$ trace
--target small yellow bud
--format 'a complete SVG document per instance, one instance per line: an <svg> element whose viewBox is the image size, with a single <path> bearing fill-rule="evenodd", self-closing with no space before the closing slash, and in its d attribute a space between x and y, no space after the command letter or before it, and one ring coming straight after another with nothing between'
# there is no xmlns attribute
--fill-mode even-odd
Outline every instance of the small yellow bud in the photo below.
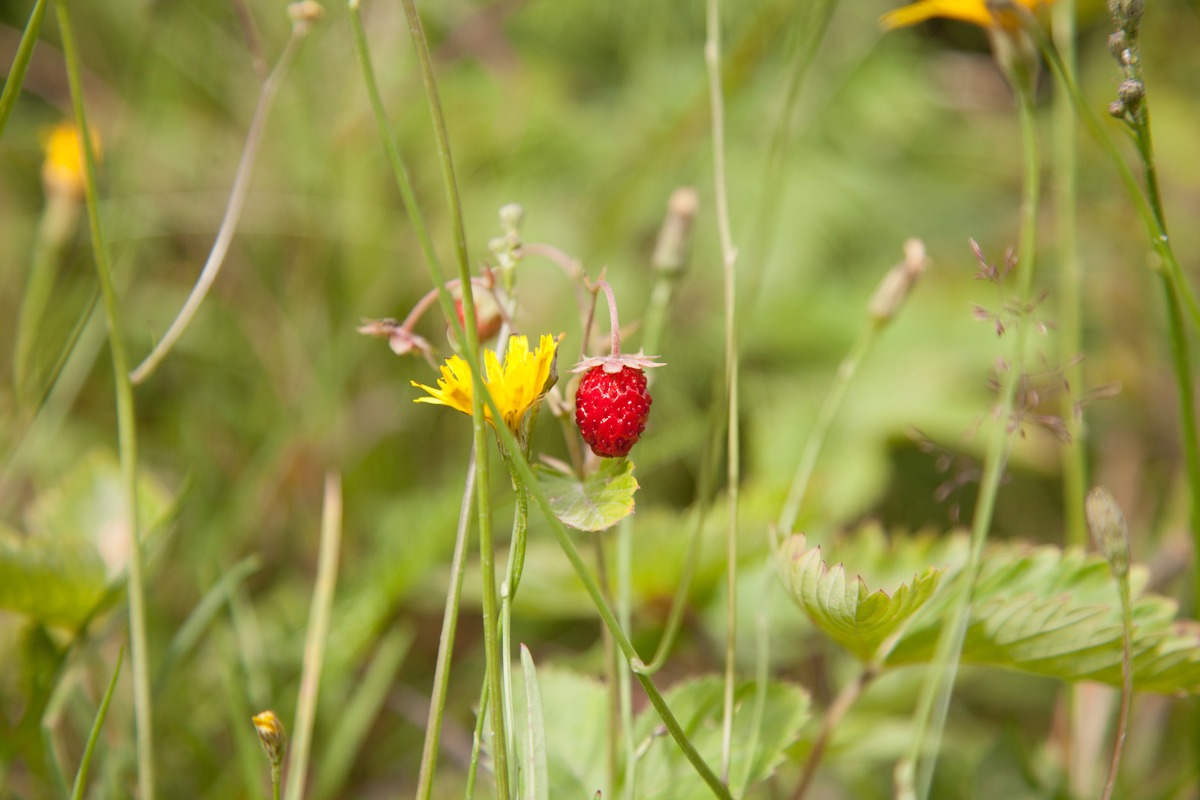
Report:
<svg viewBox="0 0 1200 800"><path fill-rule="evenodd" d="M252 720L263 748L271 763L273 769L278 769L282 763L286 745L286 735L282 724L275 712L268 710L255 715Z"/></svg>
<svg viewBox="0 0 1200 800"><path fill-rule="evenodd" d="M55 126L44 138L43 147L45 154L42 171L43 183L48 195L65 196L76 199L82 198L84 191L84 179L85 167L81 140L77 129L73 123L65 121ZM98 159L100 147L99 139L93 130L91 138Z"/></svg>

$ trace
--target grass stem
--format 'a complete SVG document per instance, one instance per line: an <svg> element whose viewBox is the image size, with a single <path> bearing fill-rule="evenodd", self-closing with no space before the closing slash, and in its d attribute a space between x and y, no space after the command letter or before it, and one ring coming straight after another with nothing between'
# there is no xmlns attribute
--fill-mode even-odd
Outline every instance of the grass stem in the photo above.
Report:
<svg viewBox="0 0 1200 800"><path fill-rule="evenodd" d="M37 0L27 22L11 66L7 74L3 90L0 94L0 136L2 136L20 93L31 58L38 39L48 0Z"/></svg>
<svg viewBox="0 0 1200 800"><path fill-rule="evenodd" d="M180 311L166 332L147 357L133 371L131 378L135 385L141 384L152 374L186 330L221 270L241 217L249 190L250 182L264 136L268 117L278 91L294 60L301 42L309 30L309 25L297 24L273 69L261 88L231 189L229 199L211 250L198 279Z"/></svg>
<svg viewBox="0 0 1200 800"><path fill-rule="evenodd" d="M288 800L300 800L304 797L308 766L324 653L336 584L342 531L342 499L341 476L335 473L328 473L325 478L323 507L316 580L305 640L303 663L287 779L286 794Z"/></svg>
<svg viewBox="0 0 1200 800"><path fill-rule="evenodd" d="M724 108L720 53L720 0L708 0L706 20L707 37L705 49L711 112L715 204L722 259L724 283L726 384L728 410L727 436L726 633L723 706L721 776L728 783L732 748L733 705L736 676L737 598L737 538L739 510L740 456L739 391L739 355L737 325L737 295L736 276L737 252L732 240L726 178Z"/></svg>
<svg viewBox="0 0 1200 800"><path fill-rule="evenodd" d="M123 497L129 540L128 583L129 615L139 791L140 800L153 800L155 794L152 710L145 615L145 580L138 508L136 414L132 384L128 376L127 358L107 242L101 220L96 182L95 152L85 111L81 71L67 0L56 0L56 10L76 124L82 143L85 197L97 276L100 284L113 368Z"/></svg>

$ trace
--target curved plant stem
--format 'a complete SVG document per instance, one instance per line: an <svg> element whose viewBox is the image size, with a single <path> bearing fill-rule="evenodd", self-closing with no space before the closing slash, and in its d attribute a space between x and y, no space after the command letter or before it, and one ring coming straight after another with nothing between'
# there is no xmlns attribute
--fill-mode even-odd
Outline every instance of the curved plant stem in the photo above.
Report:
<svg viewBox="0 0 1200 800"><path fill-rule="evenodd" d="M341 476L335 473L328 473L325 478L323 507L316 580L305 641L303 664L288 771L286 797L290 800L300 800L304 797L310 749L325 646L336 583L341 539L342 507Z"/></svg>
<svg viewBox="0 0 1200 800"><path fill-rule="evenodd" d="M724 148L724 108L721 79L720 52L720 19L719 0L707 0L707 37L705 49L710 99L716 212L724 275L726 388L728 407L727 442L727 505L726 567L727 601L721 773L723 780L728 781L731 756L737 622L737 534L739 509L740 455L739 397L739 357L737 331L736 249L733 245L729 213Z"/></svg>
<svg viewBox="0 0 1200 800"><path fill-rule="evenodd" d="M14 108L37 41L48 0L37 0L26 25L4 85L3 91L0 95L0 136L2 136L9 118Z"/></svg>
<svg viewBox="0 0 1200 800"><path fill-rule="evenodd" d="M309 25L297 24L272 71L262 86L230 193L229 199L212 248L199 277L184 305L160 341L130 376L135 385L142 383L150 376L184 333L218 275L226 257L243 210L256 160L262 143L268 117L275 98L303 40L309 29Z"/></svg>
<svg viewBox="0 0 1200 800"><path fill-rule="evenodd" d="M998 489L1006 466L1011 444L1011 428L1018 388L1022 381L1027 347L1032 321L1021 318L1017 327L1012 357L1003 376L998 408L987 447L978 497L973 518L968 557L950 617L941 633L932 667L922 687L915 714L915 728L908 754L896 770L897 796L927 798L938 748L948 708L971 607L973 588L992 521ZM1022 309L1029 309L1036 251L1036 228L1040 178L1040 164L1031 74L1015 66L1010 73L1010 83L1016 93L1025 165L1021 234L1016 272L1018 280L1017 302ZM934 754L926 759L921 758L926 753Z"/></svg>
<svg viewBox="0 0 1200 800"><path fill-rule="evenodd" d="M129 574L127 587L129 602L131 653L137 745L139 793L141 800L153 800L155 793L151 694L148 667L145 615L145 582L138 510L136 416L132 384L128 377L126 352L106 239L100 218L96 183L94 149L84 107L79 61L66 0L57 0L56 8L74 113L83 151L85 198L98 278L101 288L114 374L119 448L124 504L129 536Z"/></svg>
<svg viewBox="0 0 1200 800"><path fill-rule="evenodd" d="M416 798L420 800L428 800L431 795L436 766L441 727L443 719L462 587L465 570L467 543L475 492L475 456L473 451L469 462L456 533L455 544L450 568L451 584L447 592L433 683L433 689L419 771Z"/></svg>
<svg viewBox="0 0 1200 800"><path fill-rule="evenodd" d="M805 763L800 781L790 796L791 800L801 800L806 794L812 783L835 730L849 710L878 675L878 670L873 666L866 666L852 682L846 684L827 710L822 720L821 728Z"/></svg>
<svg viewBox="0 0 1200 800"><path fill-rule="evenodd" d="M874 342L880 326L873 320L861 330L858 338L840 364L833 383L819 412L802 454L788 494L776 524L776 531L785 536L791 532L808 490L818 457L838 411L842 405L850 385Z"/></svg>
<svg viewBox="0 0 1200 800"><path fill-rule="evenodd" d="M618 741L620 737L620 695L618 687L618 677L623 671L619 669L616 650L612 632L606 628L602 631L606 681L608 696L606 750L606 793L611 793L616 785L618 770ZM607 603L613 604L603 539L599 532L590 536L594 546L596 565L597 581Z"/></svg>

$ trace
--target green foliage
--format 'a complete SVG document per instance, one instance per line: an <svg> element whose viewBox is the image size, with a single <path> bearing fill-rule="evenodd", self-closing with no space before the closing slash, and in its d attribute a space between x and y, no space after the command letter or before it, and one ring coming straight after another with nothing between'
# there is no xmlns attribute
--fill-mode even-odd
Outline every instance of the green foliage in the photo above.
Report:
<svg viewBox="0 0 1200 800"><path fill-rule="evenodd" d="M528 648L522 643L520 650L524 692L524 707L517 709L518 718L523 718L524 736L520 738L522 800L548 800L551 796L548 774L546 736L543 707L536 669Z"/></svg>
<svg viewBox="0 0 1200 800"><path fill-rule="evenodd" d="M638 488L638 482L633 476L634 465L630 460L622 459L602 459L599 468L582 480L570 473L539 466L537 474L557 517L567 526L586 531L599 531L608 529L634 511L634 495Z"/></svg>
<svg viewBox="0 0 1200 800"><path fill-rule="evenodd" d="M768 686L764 713L756 732L754 708L755 685L747 682L736 689L730 768L731 776L746 776L746 785L753 785L772 775L784 758L784 750L796 741L802 727L809 718L809 696L801 687L783 682L771 682ZM675 745L659 731L660 723L653 709L646 709L635 721L635 739L641 756L636 763L634 796L648 800L689 800L712 797L710 792ZM664 697L701 755L710 765L721 763L723 683L719 677L711 676L684 682L673 687Z"/></svg>
<svg viewBox="0 0 1200 800"><path fill-rule="evenodd" d="M994 546L985 554L972 598L971 615L962 654L963 664L1010 668L1067 681L1090 680L1121 686L1122 628L1117 586L1104 559L1075 550L1007 544ZM789 590L815 624L861 659L894 666L928 663L934 656L937 640L964 577L957 564L929 570L898 586L890 596L881 589L871 595L862 577L847 579L843 565L827 566L820 547L809 547L804 536L795 536L782 548L781 564ZM1139 690L1171 693L1200 691L1200 625L1177 618L1175 601L1152 594L1137 594L1146 581L1144 567L1134 570L1133 643L1134 687ZM867 546L849 549L865 559L853 567L873 571L888 561L907 563L917 554L936 563L938 556L962 557L953 536L939 543L929 537L895 538L890 549L877 548L878 536L866 533Z"/></svg>
<svg viewBox="0 0 1200 800"><path fill-rule="evenodd" d="M107 594L111 583L123 576L127 560L128 536L121 510L122 498L120 468L109 454L97 452L82 459L55 484L40 494L26 515L27 532L23 535L0 527L0 609L15 611L48 625L75 627L97 610L97 605L114 599ZM139 512L146 532L169 511L168 493L149 477L142 477L139 484Z"/></svg>

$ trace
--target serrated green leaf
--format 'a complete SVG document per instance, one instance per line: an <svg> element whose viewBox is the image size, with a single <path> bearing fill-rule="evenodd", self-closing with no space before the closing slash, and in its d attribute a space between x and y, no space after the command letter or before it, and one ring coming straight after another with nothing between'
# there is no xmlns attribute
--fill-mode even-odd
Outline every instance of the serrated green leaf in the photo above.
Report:
<svg viewBox="0 0 1200 800"><path fill-rule="evenodd" d="M1121 685L1122 629L1118 587L1104 559L1075 550L1007 544L992 547L984 555L974 589L970 620L961 655L962 664L1009 668L1068 681L1092 680L1115 686ZM890 561L910 564L914 553L924 553L929 564L954 564L948 570L933 569L901 586L891 595L870 595L862 578L849 578L841 564L830 568L822 559L820 548L810 548L802 536L792 537L781 552L785 584L817 627L863 660L878 658L889 667L929 663L957 592L964 552L956 537L943 540L946 546L932 546L926 538L897 539L891 549L879 549L877 531L860 533L864 541L847 542L847 553L864 559L855 568L871 571ZM1139 594L1145 584L1146 569L1136 566L1132 572L1134 633L1133 640L1134 687L1139 691L1200 692L1200 623L1176 619L1177 605L1165 597Z"/></svg>
<svg viewBox="0 0 1200 800"><path fill-rule="evenodd" d="M591 531L606 530L634 511L634 495L639 486L633 475L633 463L623 459L603 459L599 469L582 480L573 475L539 466L536 470L539 482L546 493L555 515L566 525L580 530Z"/></svg>
<svg viewBox="0 0 1200 800"><path fill-rule="evenodd" d="M871 592L862 576L848 578L842 563L827 567L820 546L810 548L804 534L791 536L781 549L780 555L785 585L813 622L827 634L864 661L872 660L886 641L896 633L932 597L945 572L944 568L929 567L921 574L914 574L910 583L901 583L890 595L881 589Z"/></svg>
<svg viewBox="0 0 1200 800"><path fill-rule="evenodd" d="M751 729L755 722L754 707L755 683L744 684L736 690L730 773L736 775L747 775L747 786L770 777L783 759L785 749L795 741L808 718L809 696L801 687L782 682L771 682L757 735ZM696 800L711 798L712 791L697 774L673 740L661 734L661 721L653 709L646 709L635 721L634 730L639 752L644 753L636 764L634 796L642 800ZM675 685L664 697L690 740L709 765L720 764L722 735L723 684L720 678L711 676Z"/></svg>
<svg viewBox="0 0 1200 800"><path fill-rule="evenodd" d="M1006 545L990 549L982 561L961 661L966 664L1007 667L1069 681L1092 680L1115 686L1121 685L1122 627L1117 585L1102 557L1059 548ZM1136 566L1131 575L1134 595L1132 648L1135 690L1167 692L1200 692L1200 627L1192 620L1176 620L1177 607L1173 600L1140 592L1146 581L1146 569ZM931 659L942 617L946 614L950 591L924 610L888 657L888 664L920 663Z"/></svg>

